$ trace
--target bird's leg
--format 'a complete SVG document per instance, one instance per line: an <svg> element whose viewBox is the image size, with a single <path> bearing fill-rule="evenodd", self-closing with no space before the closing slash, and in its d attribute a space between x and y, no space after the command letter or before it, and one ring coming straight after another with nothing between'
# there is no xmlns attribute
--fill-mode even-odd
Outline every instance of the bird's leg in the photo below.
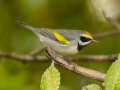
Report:
<svg viewBox="0 0 120 90"><path fill-rule="evenodd" d="M50 47L46 47L45 49L45 53L47 57L47 58L51 60L51 56L48 51L48 48Z"/></svg>
<svg viewBox="0 0 120 90"><path fill-rule="evenodd" d="M51 51L56 55L61 58L64 58L64 56L63 56L57 52L53 49L49 47L48 47L45 49L46 55L49 59L51 59L51 55L49 53L49 49Z"/></svg>

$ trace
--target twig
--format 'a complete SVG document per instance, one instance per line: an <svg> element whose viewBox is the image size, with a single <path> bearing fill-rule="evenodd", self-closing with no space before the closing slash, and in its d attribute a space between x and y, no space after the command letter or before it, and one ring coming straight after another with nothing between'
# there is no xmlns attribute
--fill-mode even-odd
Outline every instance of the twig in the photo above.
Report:
<svg viewBox="0 0 120 90"><path fill-rule="evenodd" d="M117 59L118 55L117 54L114 54L110 55L81 55L74 57L68 57L66 58L70 61L75 61L84 60L88 60L101 61L115 61Z"/></svg>
<svg viewBox="0 0 120 90"><path fill-rule="evenodd" d="M112 25L112 27L118 31L120 34L120 24L117 20L117 18L109 17L108 16L104 14L104 16L108 22Z"/></svg>
<svg viewBox="0 0 120 90"><path fill-rule="evenodd" d="M116 35L120 35L120 31L112 31L110 32L103 32L94 34L93 36L96 40L97 37L97 39L106 37Z"/></svg>
<svg viewBox="0 0 120 90"><path fill-rule="evenodd" d="M117 59L118 55L116 54L112 54L114 55L86 55L72 56L64 57L67 58L68 61L72 61L87 60L102 61L113 61ZM13 53L6 53L0 52L0 58L4 57L5 58L10 58L22 61L40 61L45 62L50 60L45 56L43 56L35 55L37 56L33 55L24 55Z"/></svg>
<svg viewBox="0 0 120 90"><path fill-rule="evenodd" d="M5 58L10 58L15 59L21 61L36 61L34 60L39 61L48 61L48 58L45 56L36 56L32 55L34 56L30 55L22 55L14 53L4 53L0 52L0 58L4 57Z"/></svg>
<svg viewBox="0 0 120 90"><path fill-rule="evenodd" d="M103 12L104 17L112 26L116 31L107 32L103 32L94 34L95 39L96 38L100 38L113 35L119 35L120 33L120 24L117 20L117 18L109 17Z"/></svg>
<svg viewBox="0 0 120 90"><path fill-rule="evenodd" d="M77 64L70 62L72 63L68 62L62 58L63 57L55 53L55 51L50 48L49 49L48 47L47 52L52 59L53 60L59 65L67 69L80 75L81 75L91 78L102 81L104 81L105 75L105 74L95 70L90 69L80 66L77 65Z"/></svg>

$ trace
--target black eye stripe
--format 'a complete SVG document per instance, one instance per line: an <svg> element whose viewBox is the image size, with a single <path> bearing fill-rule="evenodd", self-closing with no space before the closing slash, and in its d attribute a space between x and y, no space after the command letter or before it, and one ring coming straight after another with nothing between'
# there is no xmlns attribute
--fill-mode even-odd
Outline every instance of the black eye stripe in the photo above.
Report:
<svg viewBox="0 0 120 90"><path fill-rule="evenodd" d="M81 36L80 39L82 42L87 42L91 40L90 38L85 37Z"/></svg>

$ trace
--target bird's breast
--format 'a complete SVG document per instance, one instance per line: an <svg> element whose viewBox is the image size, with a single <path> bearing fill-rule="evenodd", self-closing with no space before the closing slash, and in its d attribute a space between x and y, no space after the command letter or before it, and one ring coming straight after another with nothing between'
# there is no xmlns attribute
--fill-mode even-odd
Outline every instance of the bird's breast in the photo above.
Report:
<svg viewBox="0 0 120 90"><path fill-rule="evenodd" d="M55 51L63 55L73 55L78 53L79 51L77 49L77 45L73 45L75 46L66 46L54 47L53 48Z"/></svg>

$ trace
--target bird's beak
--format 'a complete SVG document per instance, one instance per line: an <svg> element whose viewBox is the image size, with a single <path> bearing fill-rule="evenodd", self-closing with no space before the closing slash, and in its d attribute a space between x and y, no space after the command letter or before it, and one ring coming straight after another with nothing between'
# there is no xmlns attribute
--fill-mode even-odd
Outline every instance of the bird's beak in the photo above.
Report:
<svg viewBox="0 0 120 90"><path fill-rule="evenodd" d="M96 43L98 43L100 42L94 39L92 41Z"/></svg>

